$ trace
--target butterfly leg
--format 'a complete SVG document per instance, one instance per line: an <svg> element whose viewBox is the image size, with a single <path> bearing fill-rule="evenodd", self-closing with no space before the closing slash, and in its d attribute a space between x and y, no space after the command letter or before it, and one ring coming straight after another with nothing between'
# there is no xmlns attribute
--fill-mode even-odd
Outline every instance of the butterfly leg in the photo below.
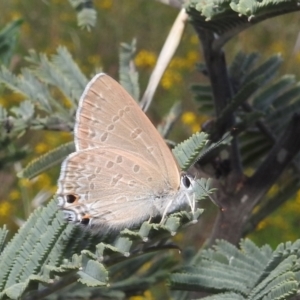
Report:
<svg viewBox="0 0 300 300"><path fill-rule="evenodd" d="M195 200L196 198L195 199L195 195L193 192L192 199L188 193L184 194L186 195L189 205L191 209L192 214L194 215L196 202Z"/></svg>
<svg viewBox="0 0 300 300"><path fill-rule="evenodd" d="M164 210L161 221L160 220L160 225L162 225L165 221L165 220L168 210L170 207L172 203L172 199L171 199L166 206L166 208Z"/></svg>

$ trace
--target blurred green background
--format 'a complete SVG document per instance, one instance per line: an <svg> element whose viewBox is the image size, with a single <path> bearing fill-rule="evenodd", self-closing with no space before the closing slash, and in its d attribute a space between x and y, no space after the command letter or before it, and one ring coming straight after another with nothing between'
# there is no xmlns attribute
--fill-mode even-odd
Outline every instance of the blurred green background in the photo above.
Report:
<svg viewBox="0 0 300 300"><path fill-rule="evenodd" d="M140 85L142 94L165 39L178 13L176 9L163 4L158 1L132 0L98 0L93 2L98 14L97 25L89 32L78 27L76 13L67 1L44 1L34 0L30 1L13 0L0 2L1 19L0 24L1 29L10 21L22 18L23 22L14 55L9 66L16 74L23 67L28 65L24 58L30 48L51 56L59 45L67 47L82 70L89 77L101 70L118 79L118 56L120 43L124 42L131 43L133 38L137 38L137 49L135 62L140 75ZM34 131L21 137L18 142L20 146L28 144L31 153L27 159L0 172L0 224L7 224L12 231L16 231L18 227L28 216L32 210L52 195L56 189L56 182L59 172L59 166L31 181L17 179L16 172L34 158L72 139L72 134L45 131L41 132ZM169 137L178 143L200 129L200 124L206 120L193 101L189 88L190 84L208 80L196 70L196 63L202 62L201 47L191 25L188 25L179 48L162 80L148 115L155 124L159 123L175 101L183 101L183 114ZM295 74L299 78L300 47L299 26L299 13L294 13L263 22L241 33L227 44L225 48L227 63L231 61L238 51L261 53L262 60L275 53L281 53L284 63L281 69L282 74ZM300 203L300 192L296 197L285 204L282 208L263 221L251 236L258 245L269 243L274 246L283 241L298 239ZM196 235L199 247L209 234L212 227L216 208L206 200L205 211L198 227ZM23 100L20 96L1 87L0 104L9 108ZM182 239L184 234L179 234L176 239ZM184 238L188 242L188 233ZM276 190L276 185L270 192Z"/></svg>

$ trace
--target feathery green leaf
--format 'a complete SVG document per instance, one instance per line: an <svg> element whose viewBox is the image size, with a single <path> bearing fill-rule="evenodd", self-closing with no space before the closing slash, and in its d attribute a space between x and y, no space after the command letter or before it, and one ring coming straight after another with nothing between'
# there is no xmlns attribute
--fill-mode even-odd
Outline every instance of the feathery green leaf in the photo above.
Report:
<svg viewBox="0 0 300 300"><path fill-rule="evenodd" d="M37 176L38 175L52 167L59 164L60 163L71 153L75 151L75 147L74 142L69 142L58 147L41 156L28 164L17 176L22 177L30 179Z"/></svg>

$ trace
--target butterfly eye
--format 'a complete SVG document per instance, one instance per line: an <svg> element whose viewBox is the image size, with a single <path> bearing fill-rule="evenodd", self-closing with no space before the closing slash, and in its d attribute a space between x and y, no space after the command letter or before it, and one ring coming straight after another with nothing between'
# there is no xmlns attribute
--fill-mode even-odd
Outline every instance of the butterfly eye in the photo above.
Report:
<svg viewBox="0 0 300 300"><path fill-rule="evenodd" d="M189 188L191 186L191 182L188 176L186 175L185 174L182 178L182 182L185 188Z"/></svg>
<svg viewBox="0 0 300 300"><path fill-rule="evenodd" d="M88 225L90 221L90 219L88 218L81 218L83 219L79 222L84 225Z"/></svg>
<svg viewBox="0 0 300 300"><path fill-rule="evenodd" d="M66 194L66 199L67 203L71 203L70 204L74 203L77 198L77 196L73 194L68 194L67 196Z"/></svg>

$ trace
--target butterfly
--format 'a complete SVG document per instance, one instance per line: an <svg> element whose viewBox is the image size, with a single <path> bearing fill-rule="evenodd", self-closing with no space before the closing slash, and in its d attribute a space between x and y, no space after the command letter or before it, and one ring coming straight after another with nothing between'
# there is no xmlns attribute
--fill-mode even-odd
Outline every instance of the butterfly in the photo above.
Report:
<svg viewBox="0 0 300 300"><path fill-rule="evenodd" d="M163 219L168 214L190 204L193 193L193 178L181 172L172 153L159 133L135 101L120 84L104 73L96 74L87 85L81 97L77 111L74 132L74 136L76 151L68 156L62 163L57 192L58 205L62 208L68 221L85 225L97 232L115 231L138 226L143 222L152 218L159 217Z"/></svg>

